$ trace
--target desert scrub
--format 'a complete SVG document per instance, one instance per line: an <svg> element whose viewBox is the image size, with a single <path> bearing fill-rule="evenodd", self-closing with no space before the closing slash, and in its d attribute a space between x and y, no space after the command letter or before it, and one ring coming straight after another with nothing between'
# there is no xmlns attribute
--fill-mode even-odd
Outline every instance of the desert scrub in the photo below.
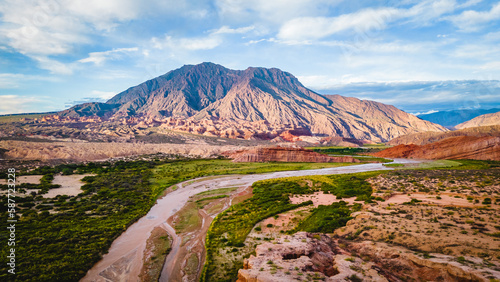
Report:
<svg viewBox="0 0 500 282"><path fill-rule="evenodd" d="M76 281L82 278L86 273L101 257L107 250L115 238L119 236L132 223L147 213L161 191L150 185L148 180L155 163L136 161L138 162L124 162L80 165L72 169L98 174L82 179L86 184L82 186L83 193L70 199L63 197L51 200L56 202L58 213L50 213L44 210L46 206L44 200L37 197L31 197L24 200L35 204L34 209L19 209L20 217L16 226L17 236L23 243L16 246L16 252L30 254L29 256L19 256L16 261L23 270L16 274L16 281ZM33 173L48 175L64 168L43 167ZM0 280L9 282L12 277L5 276L6 271L2 264L1 268ZM47 176L44 180L45 185L49 185L51 177ZM3 217L6 211L0 206ZM5 254L6 249L2 249L1 254Z"/></svg>
<svg viewBox="0 0 500 282"><path fill-rule="evenodd" d="M206 260L200 281L233 281L237 279L237 270L242 267L242 262L233 263L229 262L229 266L222 267L222 258L217 255L222 248L237 247L244 249L244 242L247 236L257 223L262 220L299 207L312 204L310 201L295 205L290 203L289 196L311 194L318 191L322 191L344 197L351 197L356 196L364 199L371 200L372 187L365 179L384 173L379 171L353 174L322 176L292 177L259 181L253 184L253 196L241 203L232 206L220 214L213 221L206 236ZM321 206L313 210L311 215L298 225L300 230L305 230L313 232L332 232L336 228L343 226L350 219L349 214L362 206L358 204L353 207L348 207L345 202L327 206Z"/></svg>
<svg viewBox="0 0 500 282"><path fill-rule="evenodd" d="M346 202L342 201L340 202L335 202L328 206L321 205L314 209L311 214L305 219L294 229L288 233L292 234L298 231L316 232L327 233L332 233L337 228L345 226L347 222L351 219L350 214L355 211L359 211L361 208L361 204L356 204L353 206L349 207Z"/></svg>
<svg viewBox="0 0 500 282"><path fill-rule="evenodd" d="M223 268L217 266L217 264L214 260L219 249L226 246L244 247L244 241L249 233L257 223L264 219L298 207L313 204L310 201L295 205L290 203L288 194L302 194L311 193L310 188L302 185L296 182L275 180L273 181L260 181L253 184L253 196L241 203L232 206L228 209L217 216L213 221L207 233L206 240L206 260L200 281L234 281L237 277L237 271L241 267L239 262Z"/></svg>

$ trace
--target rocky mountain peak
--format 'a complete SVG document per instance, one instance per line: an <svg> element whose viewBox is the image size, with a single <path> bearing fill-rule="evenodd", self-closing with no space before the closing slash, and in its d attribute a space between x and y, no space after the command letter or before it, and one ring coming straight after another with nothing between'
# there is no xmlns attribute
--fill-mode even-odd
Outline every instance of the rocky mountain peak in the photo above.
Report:
<svg viewBox="0 0 500 282"><path fill-rule="evenodd" d="M187 65L145 82L118 94L107 102L108 108L97 105L90 107L73 107L75 117L85 110L84 115L92 114L92 109L99 111L101 116L116 118L146 117L161 120L168 117L198 120L207 119L205 131L199 127L198 131L204 132L213 127L212 119L231 121L231 124L244 124L265 121L275 128L285 127L289 129L298 128L308 129L314 135L343 137L377 141L388 140L404 134L423 131L447 131L443 127L421 120L394 107L370 101L361 101L357 99L338 96L326 96L320 95L304 87L294 75L276 68L249 67L245 70L232 70L217 64L206 62L196 65ZM259 131L258 135L267 134ZM104 115L104 109L108 109Z"/></svg>

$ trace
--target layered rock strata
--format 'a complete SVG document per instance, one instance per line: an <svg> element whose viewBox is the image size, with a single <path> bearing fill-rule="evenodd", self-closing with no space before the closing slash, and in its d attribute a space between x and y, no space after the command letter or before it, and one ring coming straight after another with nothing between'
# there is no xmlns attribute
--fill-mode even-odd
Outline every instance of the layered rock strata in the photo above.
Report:
<svg viewBox="0 0 500 282"><path fill-rule="evenodd" d="M250 149L224 153L229 158L233 159L233 162L311 162L320 163L341 162L356 163L361 161L349 156L344 156L334 157L314 152L314 151L301 148L285 147L259 147Z"/></svg>
<svg viewBox="0 0 500 282"><path fill-rule="evenodd" d="M409 145L399 145L371 155L378 156L376 157L395 158L435 159L465 159L488 160L500 160L500 137L491 137L460 136L458 137L452 137L436 142L420 146L411 144Z"/></svg>

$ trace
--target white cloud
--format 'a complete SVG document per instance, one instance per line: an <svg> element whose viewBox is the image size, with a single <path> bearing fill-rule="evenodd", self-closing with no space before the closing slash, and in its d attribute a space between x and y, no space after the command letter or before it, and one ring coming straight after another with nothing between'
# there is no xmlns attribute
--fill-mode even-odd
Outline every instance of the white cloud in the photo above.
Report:
<svg viewBox="0 0 500 282"><path fill-rule="evenodd" d="M500 61L492 61L494 62L489 62L481 66L480 68L484 70L491 71L495 71L493 70L499 71L500 69Z"/></svg>
<svg viewBox="0 0 500 282"><path fill-rule="evenodd" d="M353 31L361 37L374 37L379 32L386 29L389 24L396 21L404 19L408 22L419 25L428 25L434 20L439 19L442 15L453 12L458 6L455 0L440 0L438 1L428 0L419 3L407 9L403 9L390 7L384 7L375 9L370 8L347 14L343 14L335 17L298 17L285 22L281 27L277 36L283 43L294 44L311 44L311 40L315 40L328 37L334 34L346 31Z"/></svg>
<svg viewBox="0 0 500 282"><path fill-rule="evenodd" d="M23 80L25 76L22 74L4 73L0 73L0 89L18 88L21 80Z"/></svg>
<svg viewBox="0 0 500 282"><path fill-rule="evenodd" d="M328 89L321 90L321 93L335 93L346 96L351 96L380 102L393 105L414 112L421 112L432 110L445 110L480 106L489 107L498 106L500 85L499 81L494 80L490 81L470 80L459 81L419 81L382 83L376 82L371 82L339 84Z"/></svg>
<svg viewBox="0 0 500 282"><path fill-rule="evenodd" d="M187 50L207 50L212 49L220 45L222 42L221 38L217 36L211 35L205 37L189 38L175 38L171 36L167 35L163 38L152 38L152 44L154 48L161 49Z"/></svg>
<svg viewBox="0 0 500 282"><path fill-rule="evenodd" d="M275 0L271 1L267 0L216 0L216 6L220 15L223 19L235 22L245 22L249 21L256 22L265 22L275 24L280 24L285 21L298 17L305 16L327 15L328 9L334 7L344 0Z"/></svg>
<svg viewBox="0 0 500 282"><path fill-rule="evenodd" d="M496 31L498 32L490 32L483 36L485 40L492 41L499 41L500 39L500 31Z"/></svg>
<svg viewBox="0 0 500 282"><path fill-rule="evenodd" d="M437 110L428 110L430 111L420 112L416 112L412 114L417 116L419 115L423 115L430 114L438 112Z"/></svg>
<svg viewBox="0 0 500 282"><path fill-rule="evenodd" d="M474 44L470 43L468 44L464 44L456 47L456 48L451 54L456 58L466 58L473 59L478 62L492 60L498 58L500 55L500 47L495 44L485 44L487 43L479 44Z"/></svg>
<svg viewBox="0 0 500 282"><path fill-rule="evenodd" d="M99 98L107 100L111 98L117 94L118 93L107 91L92 90L90 97L91 96L92 97Z"/></svg>
<svg viewBox="0 0 500 282"><path fill-rule="evenodd" d="M34 75L29 75L18 73L0 73L0 89L7 89L18 88L24 84L28 82L35 81L49 81L53 82L58 80L56 78Z"/></svg>
<svg viewBox="0 0 500 282"><path fill-rule="evenodd" d="M77 62L84 63L93 63L97 65L101 65L107 60L116 60L121 58L124 54L132 52L136 52L140 50L136 47L132 47L134 48L117 48L112 50L101 52L91 52L88 57L80 60Z"/></svg>
<svg viewBox="0 0 500 282"><path fill-rule="evenodd" d="M71 51L74 44L89 42L85 34L88 29L83 21L77 16L68 11L60 2L53 1L7 0L0 5L1 18L4 23L0 28L0 35L7 40L7 44L21 53L27 55L52 55L65 54Z"/></svg>
<svg viewBox="0 0 500 282"><path fill-rule="evenodd" d="M481 12L473 10L468 10L463 12L459 15L449 17L448 19L459 28L464 31L476 31L480 29L484 25L494 20L500 19L500 3L496 3L498 4L493 5L489 11L481 11Z"/></svg>
<svg viewBox="0 0 500 282"><path fill-rule="evenodd" d="M465 8L476 5L477 4L483 1L481 0L470 0L464 3L459 5L458 7L461 8Z"/></svg>
<svg viewBox="0 0 500 282"><path fill-rule="evenodd" d="M233 29L227 26L222 26L222 27L212 32L212 34L240 34L247 33L250 31L254 30L255 28L254 26L250 26Z"/></svg>
<svg viewBox="0 0 500 282"><path fill-rule="evenodd" d="M403 12L404 16L409 18L412 22L425 25L431 21L438 18L444 14L452 12L457 8L457 4L455 0L442 0L436 1L432 0L428 0L420 3Z"/></svg>
<svg viewBox="0 0 500 282"><path fill-rule="evenodd" d="M18 52L35 60L40 68L47 69L53 73L64 74L71 74L73 69L55 56L61 55L74 54L76 46L92 43L96 35L107 36L116 27L121 24L150 14L160 12L167 16L172 13L185 14L178 11L193 11L184 1L169 1L151 0L145 1L133 0L5 0L0 2L0 40ZM104 57L97 54L87 60L97 63L103 62Z"/></svg>
<svg viewBox="0 0 500 282"><path fill-rule="evenodd" d="M0 103L0 114L5 114L22 113L31 112L35 105L41 103L41 99L37 97L28 97L16 95L0 95L0 99L3 103Z"/></svg>
<svg viewBox="0 0 500 282"><path fill-rule="evenodd" d="M159 49L184 50L208 50L213 49L217 47L223 43L224 35L229 34L243 34L248 33L255 30L255 26L250 26L238 28L231 28L228 26L223 26L218 29L210 30L206 36L198 37L192 37L176 38L167 34L164 38L153 37L151 41L154 48Z"/></svg>
<svg viewBox="0 0 500 282"><path fill-rule="evenodd" d="M70 64L63 63L45 56L32 56L32 57L38 64L40 68L48 70L52 73L55 74L69 75L73 74L74 68L74 64L68 63Z"/></svg>
<svg viewBox="0 0 500 282"><path fill-rule="evenodd" d="M143 7L149 3L141 3L141 1L131 0L108 0L104 1L100 0L72 0L70 1L65 1L65 7L68 12L78 17L83 21L90 24L98 30L109 30L115 27L118 23L134 19L138 17L144 9Z"/></svg>
<svg viewBox="0 0 500 282"><path fill-rule="evenodd" d="M380 9L368 9L349 14L345 14L337 17L306 17L293 19L285 23L281 28L278 34L278 38L284 40L298 41L311 40L323 38L342 31L349 30L354 30L358 32L365 32L373 30L378 30L385 29L387 23L398 18L399 10L392 8L382 8Z"/></svg>

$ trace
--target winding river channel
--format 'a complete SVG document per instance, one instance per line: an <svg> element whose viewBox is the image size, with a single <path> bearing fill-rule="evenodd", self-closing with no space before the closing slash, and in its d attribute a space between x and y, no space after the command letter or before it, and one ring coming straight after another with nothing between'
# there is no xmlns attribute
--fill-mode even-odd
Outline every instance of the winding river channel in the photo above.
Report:
<svg viewBox="0 0 500 282"><path fill-rule="evenodd" d="M220 176L221 177L208 177L191 180L177 184L178 189L161 198L157 202L146 215L132 225L112 243L108 253L104 255L102 259L90 269L81 281L140 281L139 276L143 263L143 256L147 241L153 229L159 226L167 230L174 240L171 251L167 257L161 274L160 281L169 281L169 274L179 248L181 240L176 235L174 229L167 223L167 219L173 215L185 205L191 196L204 191L229 187L247 187L260 180L297 176L340 174L393 169L384 166L380 163L372 163L340 167L295 171L285 171L261 174ZM393 163L415 163L420 161L402 159L395 159Z"/></svg>

